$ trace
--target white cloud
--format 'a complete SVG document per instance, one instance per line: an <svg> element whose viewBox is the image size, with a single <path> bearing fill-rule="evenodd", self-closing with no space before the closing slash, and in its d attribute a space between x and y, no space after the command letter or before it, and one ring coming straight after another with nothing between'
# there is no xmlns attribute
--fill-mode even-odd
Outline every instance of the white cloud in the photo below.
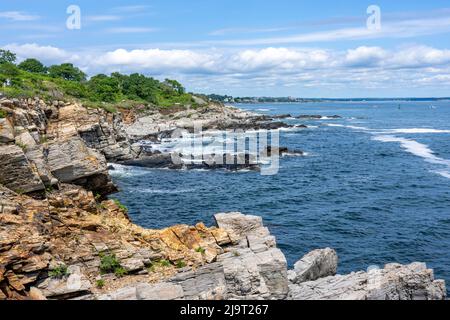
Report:
<svg viewBox="0 0 450 320"><path fill-rule="evenodd" d="M33 15L28 14L23 12L17 11L3 11L5 12L0 12L0 19L5 19L13 21L30 21L39 19L39 16Z"/></svg>
<svg viewBox="0 0 450 320"><path fill-rule="evenodd" d="M408 38L427 35L445 33L450 32L450 17L446 16L434 18L416 19L403 20L391 22L382 22L381 30L370 30L365 27L345 28L300 34L282 37L271 37L251 39L246 39L209 41L205 41L206 44L230 46L269 45L297 44L306 43L328 42L348 40L360 40L390 38Z"/></svg>
<svg viewBox="0 0 450 320"><path fill-rule="evenodd" d="M85 20L91 22L104 22L121 20L121 17L117 15L90 15L92 16L88 16L84 17Z"/></svg>
<svg viewBox="0 0 450 320"><path fill-rule="evenodd" d="M48 46L41 46L37 44L33 43L34 44L10 44L3 47L3 48L11 51L17 54L20 61L26 58L35 58L47 63L59 63L69 61L75 62L79 60L79 56L76 54L72 54L62 49L56 47Z"/></svg>
<svg viewBox="0 0 450 320"><path fill-rule="evenodd" d="M113 28L110 28L105 30L106 32L111 33L147 33L156 32L160 29L155 28L141 27L117 27Z"/></svg>
<svg viewBox="0 0 450 320"><path fill-rule="evenodd" d="M379 47L359 47L346 50L329 50L309 48L270 48L247 50L174 50L152 49L128 50L122 49L100 52L73 52L50 46L40 46L36 44L11 44L3 47L18 54L21 59L31 57L37 58L48 64L67 62L72 62L90 74L119 71L125 73L137 72L158 77L173 77L183 81L193 90L203 91L230 92L248 92L264 94L265 90L272 88L291 90L302 88L318 95L325 90L330 95L338 90L352 90L360 94L369 90L376 92L387 90L409 91L410 95L428 88L436 90L449 85L450 64L450 51L424 46L404 47L397 49L387 49Z"/></svg>

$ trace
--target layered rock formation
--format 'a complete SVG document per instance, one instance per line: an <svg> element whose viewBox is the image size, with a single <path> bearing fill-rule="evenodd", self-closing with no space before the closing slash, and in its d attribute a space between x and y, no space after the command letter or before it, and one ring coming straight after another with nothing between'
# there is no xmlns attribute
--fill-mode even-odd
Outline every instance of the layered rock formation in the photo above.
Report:
<svg viewBox="0 0 450 320"><path fill-rule="evenodd" d="M161 230L147 230L132 224L124 207L119 203L105 197L116 190L108 173L107 162L126 163L140 158L145 153L140 146L132 143L134 139L156 134L158 140L167 128L153 118L141 121L130 111L113 115L97 109L87 109L76 103L55 102L47 103L39 99L15 100L0 99L0 108L7 117L0 119L0 263L0 299L268 299L444 299L446 291L444 281L434 280L432 271L423 264L416 263L408 266L388 265L383 270L337 275L337 254L331 249L317 250L305 256L288 273L286 259L260 217L243 215L239 213L219 214L215 216L217 226L208 228L202 222L194 226L181 225ZM246 122L259 123L268 119L249 118L244 112L213 105L195 111L190 117L196 117L210 127L216 126L225 118L229 119L229 126L247 126ZM180 113L191 111L181 110L175 114L179 118L174 126L180 126L187 118ZM267 151L283 154L289 151L279 148ZM126 133L137 130L132 138ZM159 112L161 119L169 115ZM148 123L154 127L145 128Z"/></svg>

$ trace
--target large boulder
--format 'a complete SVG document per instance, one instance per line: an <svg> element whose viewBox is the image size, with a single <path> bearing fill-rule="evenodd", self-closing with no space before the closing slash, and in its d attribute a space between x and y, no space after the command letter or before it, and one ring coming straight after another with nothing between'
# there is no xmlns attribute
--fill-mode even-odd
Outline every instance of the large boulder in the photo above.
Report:
<svg viewBox="0 0 450 320"><path fill-rule="evenodd" d="M324 277L331 276L335 275L337 271L338 257L336 251L329 248L323 249L315 250L307 254L294 264L294 270L289 271L289 280L294 283L299 283L308 281L312 281Z"/></svg>
<svg viewBox="0 0 450 320"><path fill-rule="evenodd" d="M111 180L107 170L107 163L105 157L97 151L87 147L81 138L74 137L67 140L52 142L48 147L47 163L53 176L55 176L60 182L67 183L71 183L83 186L90 190L95 191L101 194L108 194L115 191L116 189Z"/></svg>

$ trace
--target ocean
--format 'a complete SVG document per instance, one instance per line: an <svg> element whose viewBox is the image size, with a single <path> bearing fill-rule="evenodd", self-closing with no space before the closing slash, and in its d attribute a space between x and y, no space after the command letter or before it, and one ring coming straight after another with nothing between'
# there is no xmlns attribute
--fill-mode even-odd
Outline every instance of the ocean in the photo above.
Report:
<svg viewBox="0 0 450 320"><path fill-rule="evenodd" d="M339 257L339 273L364 270L373 265L382 266L389 262L408 263L417 261L424 262L435 271L435 276L450 282L450 101L429 102L372 101L368 102L335 102L288 104L264 104L236 105L240 108L264 114L313 114L327 116L340 115L341 119L324 118L317 120L288 119L283 121L294 124L306 124L310 128L301 130L284 130L280 132L280 145L306 152L303 157L285 157L281 159L279 174L272 176L264 176L252 171L231 172L222 170L212 171L196 170L180 171L117 166L111 173L121 192L113 196L128 206L132 221L146 228L162 228L177 224L194 224L201 221L212 226L214 213L235 211L262 216L266 225L276 237L279 248L284 252L290 266L311 250L327 247L335 248Z"/></svg>

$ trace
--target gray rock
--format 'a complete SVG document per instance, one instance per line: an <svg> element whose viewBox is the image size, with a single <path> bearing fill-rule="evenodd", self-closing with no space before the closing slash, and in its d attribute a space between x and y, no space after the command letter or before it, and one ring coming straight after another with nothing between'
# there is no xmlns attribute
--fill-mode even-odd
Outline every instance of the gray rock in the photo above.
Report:
<svg viewBox="0 0 450 320"><path fill-rule="evenodd" d="M199 268L197 270L185 272L178 275L171 279L172 282L181 286L183 290L183 299L190 300L223 300L227 299L227 291L222 263L213 263Z"/></svg>
<svg viewBox="0 0 450 320"><path fill-rule="evenodd" d="M414 263L406 266L396 264L386 265L384 269L377 269L365 272L352 273L348 275L340 275L323 278L313 281L290 285L289 299L300 300L443 300L446 296L445 282L442 280L434 280L433 271L426 268L426 265L422 263Z"/></svg>
<svg viewBox="0 0 450 320"><path fill-rule="evenodd" d="M171 283L161 283L152 285L145 283L141 283L136 286L136 294L138 300L174 300L181 299L184 295L182 287L178 285Z"/></svg>
<svg viewBox="0 0 450 320"><path fill-rule="evenodd" d="M92 285L89 280L82 272L80 266L71 266L68 268L69 276L61 278L48 278L44 280L37 285L37 288L40 289L43 295L48 298L59 299L66 299L75 297L85 295L90 292Z"/></svg>
<svg viewBox="0 0 450 320"><path fill-rule="evenodd" d="M337 271L338 257L336 251L329 248L323 249L315 250L305 255L302 259L295 263L293 272L290 272L289 280L294 283L298 283L315 280L324 277L335 275Z"/></svg>
<svg viewBox="0 0 450 320"><path fill-rule="evenodd" d="M35 191L44 190L45 188L37 172L37 169L29 162L22 149L15 145L0 145L0 183L12 190L19 192L24 192L26 193Z"/></svg>
<svg viewBox="0 0 450 320"><path fill-rule="evenodd" d="M75 137L65 141L59 141L49 144L48 157L47 155L48 163L53 175L58 178L61 182L68 183L81 178L92 176L98 174L105 173L107 169L106 161L104 157L94 150L87 147L81 139Z"/></svg>

